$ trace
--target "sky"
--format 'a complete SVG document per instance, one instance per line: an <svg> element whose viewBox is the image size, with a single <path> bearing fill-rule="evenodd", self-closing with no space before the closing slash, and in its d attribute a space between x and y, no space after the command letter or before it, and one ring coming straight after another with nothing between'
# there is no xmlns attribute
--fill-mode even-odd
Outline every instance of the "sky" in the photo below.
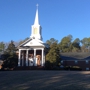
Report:
<svg viewBox="0 0 90 90"><path fill-rule="evenodd" d="M73 41L75 38L79 38L80 40L86 37L90 37L90 0L0 0L0 43L1 41L8 42L12 40L15 41L23 40L28 37L30 37L31 33L31 25L35 24L34 23L35 16L36 12L36 5L38 2L39 6L38 8L39 12L39 18L40 24L42 28L42 33L43 41L45 42L51 38L54 38L60 42L62 38L66 36L71 35L73 36Z"/></svg>

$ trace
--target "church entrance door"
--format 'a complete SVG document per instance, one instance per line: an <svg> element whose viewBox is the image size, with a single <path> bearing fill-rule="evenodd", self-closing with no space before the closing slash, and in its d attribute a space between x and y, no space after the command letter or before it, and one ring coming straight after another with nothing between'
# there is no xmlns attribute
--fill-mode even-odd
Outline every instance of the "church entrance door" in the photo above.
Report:
<svg viewBox="0 0 90 90"><path fill-rule="evenodd" d="M37 56L37 66L40 66L41 64L41 55L37 55L36 58Z"/></svg>

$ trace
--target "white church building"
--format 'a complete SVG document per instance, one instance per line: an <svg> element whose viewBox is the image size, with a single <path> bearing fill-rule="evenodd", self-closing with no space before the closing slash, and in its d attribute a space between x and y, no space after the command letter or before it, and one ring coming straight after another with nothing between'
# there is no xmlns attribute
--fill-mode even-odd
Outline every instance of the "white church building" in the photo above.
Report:
<svg viewBox="0 0 90 90"><path fill-rule="evenodd" d="M41 27L39 23L38 10L38 5L37 8L35 18L34 25L31 26L31 33L30 38L20 45L18 47L19 52L18 53L18 67L23 66L44 66L45 64L45 54L44 50L46 46L47 48L47 44L45 44L42 40Z"/></svg>

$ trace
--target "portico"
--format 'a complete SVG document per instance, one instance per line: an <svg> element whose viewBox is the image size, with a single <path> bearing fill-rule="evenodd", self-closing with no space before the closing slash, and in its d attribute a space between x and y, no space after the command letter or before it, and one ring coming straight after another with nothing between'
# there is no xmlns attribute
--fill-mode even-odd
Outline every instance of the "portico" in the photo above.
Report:
<svg viewBox="0 0 90 90"><path fill-rule="evenodd" d="M18 66L44 66L45 62L44 56L45 58L44 53L44 48L36 48L28 49L30 48L26 49L19 49L18 62Z"/></svg>

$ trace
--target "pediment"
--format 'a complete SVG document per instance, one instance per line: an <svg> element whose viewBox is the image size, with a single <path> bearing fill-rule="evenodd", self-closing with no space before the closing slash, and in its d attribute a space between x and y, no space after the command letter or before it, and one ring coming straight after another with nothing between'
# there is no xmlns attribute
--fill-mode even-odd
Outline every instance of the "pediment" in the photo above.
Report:
<svg viewBox="0 0 90 90"><path fill-rule="evenodd" d="M36 39L29 39L17 47L25 47L30 46L28 47L33 46L41 46L45 47L44 43L40 40Z"/></svg>
<svg viewBox="0 0 90 90"><path fill-rule="evenodd" d="M38 40L33 39L33 40L30 41L23 45L24 46L44 46L44 44L43 43L38 41Z"/></svg>

